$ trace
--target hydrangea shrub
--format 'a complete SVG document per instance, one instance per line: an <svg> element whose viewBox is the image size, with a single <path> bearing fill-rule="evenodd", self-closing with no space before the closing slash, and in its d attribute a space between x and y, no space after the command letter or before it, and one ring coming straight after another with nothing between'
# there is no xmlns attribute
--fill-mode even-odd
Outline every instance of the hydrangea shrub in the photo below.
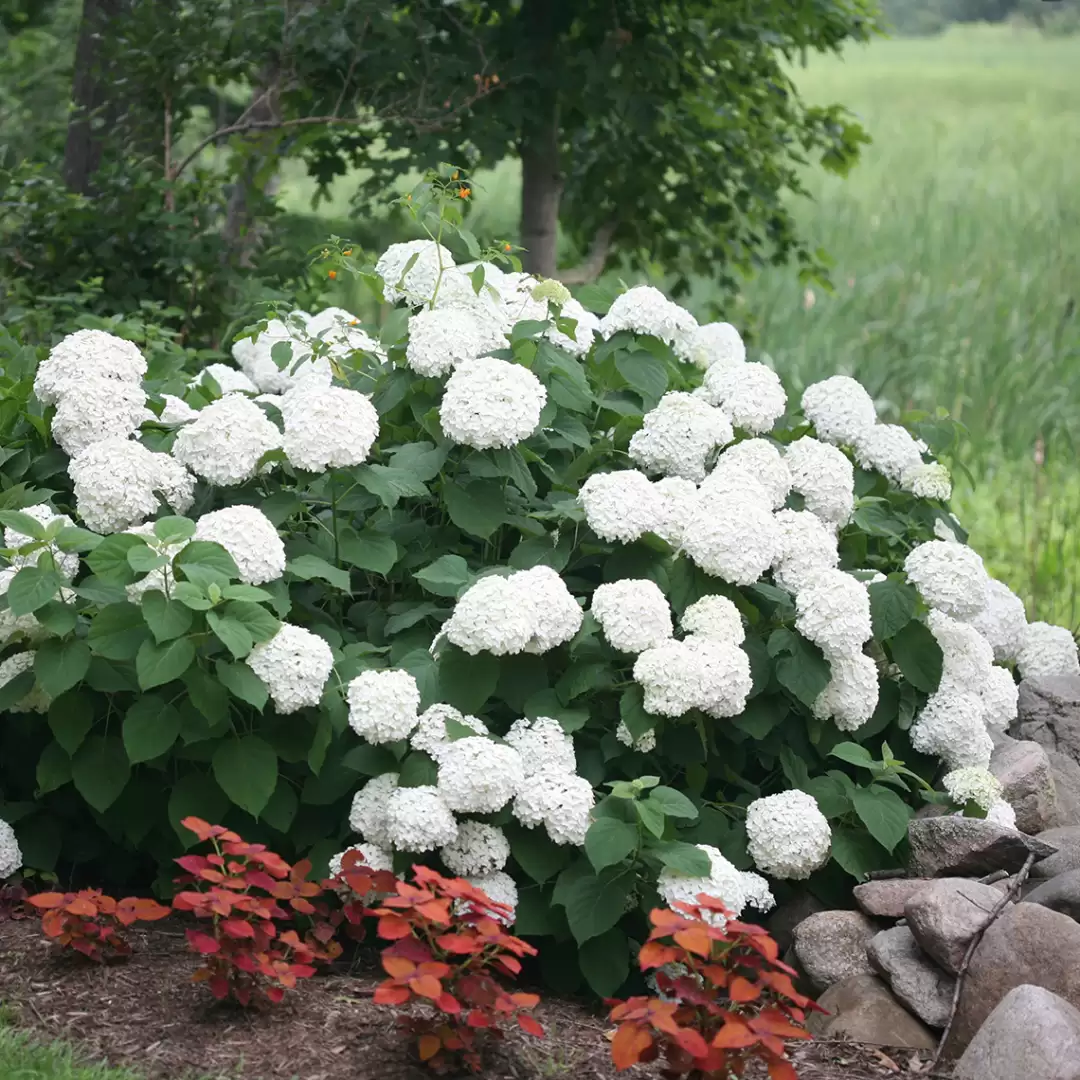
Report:
<svg viewBox="0 0 1080 1080"><path fill-rule="evenodd" d="M1016 713L1016 676L1080 671L1069 631L1028 621L1016 596L989 576L948 509L949 473L940 461L961 435L944 414L885 424L862 386L840 374L793 395L727 323L703 325L653 287L579 293L519 273L509 244L483 250L459 220L456 180L432 175L405 201L425 235L367 261L353 248L326 248L327 265L363 277L393 309L378 330L339 310L282 313L251 327L232 345L233 366L191 350L142 351L98 327L69 335L41 360L24 349L3 373L1 518L7 567L0 570L0 706L3 710L1 869L97 860L108 874L143 884L191 842L180 822L195 814L320 868L351 844L376 871L427 863L463 877L514 914L516 933L539 940L551 966L609 995L619 988L652 907L710 894L737 915L771 907L777 883L807 881L821 890L902 859L908 817L925 799L1008 822L1010 811L986 777L991 736Z"/></svg>

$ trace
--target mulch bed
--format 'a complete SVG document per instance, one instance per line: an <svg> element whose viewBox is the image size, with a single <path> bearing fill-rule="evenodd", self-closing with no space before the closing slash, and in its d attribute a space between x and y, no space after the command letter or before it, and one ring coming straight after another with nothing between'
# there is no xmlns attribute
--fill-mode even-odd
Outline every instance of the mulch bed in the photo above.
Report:
<svg viewBox="0 0 1080 1080"><path fill-rule="evenodd" d="M278 1008L258 1012L233 1009L212 1004L204 987L190 983L193 962L180 928L164 923L130 934L136 954L125 964L99 968L76 957L60 956L42 939L36 920L0 922L0 1001L16 1012L20 1026L45 1039L64 1039L90 1058L135 1068L152 1080L186 1080L193 1077L238 1080L430 1080L430 1073L414 1065L387 1009L374 1006L370 996L380 977L369 956L307 982ZM639 1080L656 1075L650 1068L617 1073L610 1064L606 1020L600 1012L573 1001L545 1000L537 1014L548 1035L541 1041L514 1034L490 1056L483 1080L613 1080L618 1076ZM792 1053L801 1080L876 1080L883 1077L928 1076L927 1053L883 1050L851 1043L821 1041L797 1045Z"/></svg>

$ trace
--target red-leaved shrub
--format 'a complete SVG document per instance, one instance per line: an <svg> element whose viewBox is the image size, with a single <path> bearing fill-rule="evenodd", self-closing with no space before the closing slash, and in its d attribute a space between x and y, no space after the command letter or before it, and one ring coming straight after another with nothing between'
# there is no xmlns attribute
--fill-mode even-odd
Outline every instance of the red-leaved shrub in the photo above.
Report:
<svg viewBox="0 0 1080 1080"><path fill-rule="evenodd" d="M74 950L99 963L131 955L132 948L120 930L140 921L155 921L167 916L171 910L151 899L127 897L118 901L98 890L85 889L75 893L46 892L30 897L29 903L42 912L42 931L62 948Z"/></svg>
<svg viewBox="0 0 1080 1080"><path fill-rule="evenodd" d="M512 1020L527 1034L542 1037L543 1029L530 1012L539 1002L538 995L508 991L499 979L520 974L520 956L536 954L535 948L506 932L501 922L512 914L462 878L449 879L419 864L413 868L413 883L398 880L391 875L364 875L354 903L353 919L373 894L383 894L376 908L363 907L364 912L377 917L377 936L392 943L382 950L382 965L388 976L374 992L375 1004L398 1007L401 1026L417 1037L418 1057L436 1072L464 1066L477 1073L481 1068L482 1039L503 1037L503 1023ZM350 876L343 865L343 880Z"/></svg>
<svg viewBox="0 0 1080 1080"><path fill-rule="evenodd" d="M795 1069L786 1055L785 1039L809 1039L803 1025L806 1008L819 1008L796 990L790 978L796 973L779 960L779 947L763 928L733 920L722 902L701 894L696 905L676 903L673 910L656 909L649 913L653 928L638 957L643 973L657 968L655 979L661 998L636 997L620 1002L612 1001L611 1019L618 1024L612 1043L612 1059L619 1070L663 1057L665 1077L686 1077L690 1080L726 1080L731 1076L741 1076L750 1058L760 1058L767 1066L771 1080L797 1080ZM722 929L718 924L717 915L727 919Z"/></svg>
<svg viewBox="0 0 1080 1080"><path fill-rule="evenodd" d="M208 930L189 929L185 932L190 947L204 958L194 981L206 981L215 999L231 998L243 1006L262 1000L279 1003L287 990L315 973L314 962L334 959L342 950L334 941L324 944L311 935L302 939L295 929L278 926L294 917L278 901L285 902L294 914L313 915L317 911L312 899L320 895L323 887L306 879L312 865L306 860L291 865L263 845L246 843L237 833L190 816L181 823L202 841L210 841L214 853L188 855L175 860L188 873L176 879L177 885L188 886L174 896L173 908L212 921Z"/></svg>

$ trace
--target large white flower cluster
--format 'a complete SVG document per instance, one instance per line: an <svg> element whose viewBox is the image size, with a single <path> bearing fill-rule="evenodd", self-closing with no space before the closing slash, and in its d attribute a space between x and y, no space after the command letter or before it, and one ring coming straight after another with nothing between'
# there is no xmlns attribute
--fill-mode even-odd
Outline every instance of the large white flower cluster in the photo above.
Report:
<svg viewBox="0 0 1080 1080"><path fill-rule="evenodd" d="M749 852L758 868L774 877L802 880L824 864L830 856L832 839L829 825L812 795L796 790L790 790L755 800L748 806L746 822Z"/></svg>
<svg viewBox="0 0 1080 1080"><path fill-rule="evenodd" d="M818 438L828 443L855 446L876 424L876 410L872 399L863 386L856 380L847 376L837 375L813 384L804 391L801 402L804 415L814 426Z"/></svg>
<svg viewBox="0 0 1080 1080"><path fill-rule="evenodd" d="M599 331L606 340L621 330L654 336L672 347L678 355L685 356L690 351L698 325L690 313L669 299L659 290L651 286L636 286L618 296L600 322Z"/></svg>
<svg viewBox="0 0 1080 1080"><path fill-rule="evenodd" d="M657 891L669 906L678 903L696 905L701 895L722 901L734 917L738 918L748 905L765 913L776 904L767 883L756 873L739 871L716 847L700 844L696 847L708 856L711 870L706 877L690 877L668 868L661 871L657 884ZM718 912L706 912L706 918L715 925L724 926L728 920Z"/></svg>
<svg viewBox="0 0 1080 1080"><path fill-rule="evenodd" d="M360 464L366 460L379 433L379 417L369 398L360 392L343 387L302 385L283 394L279 406L284 424L283 448L288 459L295 467L314 472Z"/></svg>
<svg viewBox="0 0 1080 1080"><path fill-rule="evenodd" d="M737 585L749 585L759 580L777 558L780 540L780 528L765 498L747 498L734 493L710 490L700 497L683 529L682 550L706 573Z"/></svg>
<svg viewBox="0 0 1080 1080"><path fill-rule="evenodd" d="M259 388L244 372L223 363L213 363L206 366L193 381L194 385L205 384L207 376L217 383L222 396L235 392L258 394Z"/></svg>
<svg viewBox="0 0 1080 1080"><path fill-rule="evenodd" d="M820 517L824 522L837 526L846 525L854 506L854 469L849 459L837 448L805 435L786 447L785 460L792 475L792 489L803 496L806 509Z"/></svg>
<svg viewBox="0 0 1080 1080"><path fill-rule="evenodd" d="M1080 675L1076 640L1068 629L1043 622L1033 622L1026 626L1016 658L1018 668L1022 677L1031 678L1043 676Z"/></svg>
<svg viewBox="0 0 1080 1080"><path fill-rule="evenodd" d="M82 385L92 379L106 379L116 384L119 391L123 385L138 386L146 374L147 364L139 349L133 343L101 330L88 329L69 334L53 347L48 356L39 366L35 374L34 393L44 406L59 404L71 393L78 394Z"/></svg>
<svg viewBox="0 0 1080 1080"><path fill-rule="evenodd" d="M485 814L498 812L518 793L525 778L525 770L520 753L512 746L496 742L488 737L477 735L452 741L443 749L439 759L438 788L447 805L455 812Z"/></svg>
<svg viewBox="0 0 1080 1080"><path fill-rule="evenodd" d="M942 780L942 785L954 803L962 807L971 801L988 812L996 801L1001 800L1003 789L1000 780L986 769L974 767L966 767L953 770L945 775Z"/></svg>
<svg viewBox="0 0 1080 1080"><path fill-rule="evenodd" d="M688 359L703 371L715 367L726 367L744 363L746 359L746 348L740 333L732 324L724 322L715 322L701 325L690 335L688 349Z"/></svg>
<svg viewBox="0 0 1080 1080"><path fill-rule="evenodd" d="M454 260L448 249L431 240L421 239L390 245L376 262L375 273L384 281L383 296L390 305L402 301L412 307L418 307L431 302L443 275L454 267Z"/></svg>
<svg viewBox="0 0 1080 1080"><path fill-rule="evenodd" d="M444 864L453 874L468 877L493 874L503 869L510 855L509 844L502 829L486 823L470 820L460 823L456 840L440 849L440 856Z"/></svg>
<svg viewBox="0 0 1080 1080"><path fill-rule="evenodd" d="M372 870L393 872L393 855L385 849L374 843L363 843L351 847L331 857L328 866L329 875L332 879L342 873L344 856L350 852L357 852L361 857L365 865Z"/></svg>
<svg viewBox="0 0 1080 1080"><path fill-rule="evenodd" d="M796 594L796 628L804 637L818 645L827 655L849 655L861 651L862 647L872 636L872 629L869 598L866 588L856 579L843 571L835 569L821 569Z"/></svg>
<svg viewBox="0 0 1080 1080"><path fill-rule="evenodd" d="M505 742L519 753L525 775L529 777L542 773L574 773L577 766L573 740L564 730L558 720L548 717L538 717L532 720L525 718L515 721L505 737Z"/></svg>
<svg viewBox="0 0 1080 1080"><path fill-rule="evenodd" d="M12 826L0 818L0 881L7 879L17 872L22 866L22 853Z"/></svg>
<svg viewBox="0 0 1080 1080"><path fill-rule="evenodd" d="M72 458L94 443L107 439L127 439L134 435L143 423L154 419L154 415L146 406L146 395L142 387L104 377L87 377L76 383L67 384L70 390L62 394L53 417L51 430L53 439Z"/></svg>
<svg viewBox="0 0 1080 1080"><path fill-rule="evenodd" d="M534 773L523 780L513 804L513 814L520 823L530 828L543 824L550 839L557 845L583 846L590 823L590 815L595 799L592 787L587 779L570 772L557 772L552 770Z"/></svg>
<svg viewBox="0 0 1080 1080"><path fill-rule="evenodd" d="M931 695L910 729L911 743L918 751L938 757L951 769L967 767L987 768L993 751L993 743L987 730L983 704L979 694L946 688Z"/></svg>
<svg viewBox="0 0 1080 1080"><path fill-rule="evenodd" d="M413 315L409 323L409 338L406 350L406 360L409 367L418 374L428 377L441 377L450 373L457 364L478 358L495 349L505 347L505 337L498 325L478 319L470 310L456 307L440 307L435 309L425 308Z"/></svg>
<svg viewBox="0 0 1080 1080"><path fill-rule="evenodd" d="M202 515L197 521L194 540L218 543L231 555L238 569L241 582L256 586L276 580L285 573L286 557L284 545L273 524L259 508L245 505L236 505Z"/></svg>
<svg viewBox="0 0 1080 1080"><path fill-rule="evenodd" d="M701 399L684 392L669 392L662 397L656 407L645 414L642 427L630 440L629 456L645 470L699 482L705 478L708 459L719 448L733 439L733 428L724 413Z"/></svg>
<svg viewBox="0 0 1080 1080"><path fill-rule="evenodd" d="M836 568L839 561L837 535L816 515L808 510L800 511L785 509L775 515L780 531L780 542L777 557L772 567L774 581L794 594L808 584L822 571Z"/></svg>
<svg viewBox="0 0 1080 1080"><path fill-rule="evenodd" d="M330 647L324 639L304 628L283 623L272 638L255 645L245 661L267 688L278 713L285 714L295 712L302 708L318 705L325 685L333 667L333 656Z"/></svg>
<svg viewBox="0 0 1080 1080"><path fill-rule="evenodd" d="M1015 660L1022 647L1027 627L1027 618L1023 601L1004 584L995 580L990 580L986 598L986 606L969 618L969 622L991 643L996 660L1003 663Z"/></svg>
<svg viewBox="0 0 1080 1080"><path fill-rule="evenodd" d="M420 695L415 678L407 670L366 670L349 682L347 697L349 709L348 722L354 732L372 744L382 744L408 738L417 725Z"/></svg>
<svg viewBox="0 0 1080 1080"><path fill-rule="evenodd" d="M178 432L172 452L175 459L212 484L230 487L244 482L256 476L263 455L282 446L282 434L257 404L240 394L230 394L203 408L196 419L185 425Z"/></svg>
<svg viewBox="0 0 1080 1080"><path fill-rule="evenodd" d="M905 471L922 464L922 453L918 443L904 426L893 424L876 424L860 434L854 442L856 460L863 469L877 471L894 483L900 484Z"/></svg>
<svg viewBox="0 0 1080 1080"><path fill-rule="evenodd" d="M395 787L387 799L385 809L385 834L392 849L420 853L431 851L453 843L457 836L458 826L456 819L437 788L431 784L412 787Z"/></svg>
<svg viewBox="0 0 1080 1080"><path fill-rule="evenodd" d="M990 581L980 556L971 548L963 544L947 541L934 540L916 546L907 556L904 567L910 581L917 587L927 604L958 619L975 617L986 605Z"/></svg>
<svg viewBox="0 0 1080 1080"><path fill-rule="evenodd" d="M769 432L787 408L787 396L777 373L764 364L754 362L732 365L713 365L706 372L702 387L704 398L720 408L728 417L734 427L755 435Z"/></svg>
<svg viewBox="0 0 1080 1080"><path fill-rule="evenodd" d="M791 490L792 480L789 468L775 445L764 438L754 438L739 442L726 449L720 456L713 470L702 485L703 492L716 489L718 485L730 478L733 470L737 470L743 475L754 479L762 488L768 497L770 508L778 510L784 506Z"/></svg>
<svg viewBox="0 0 1080 1080"><path fill-rule="evenodd" d="M398 787L399 773L389 772L375 777L369 781L354 795L349 814L349 826L356 833L364 837L365 841L376 845L388 851L392 845L387 825L387 808L390 797Z"/></svg>
<svg viewBox="0 0 1080 1080"><path fill-rule="evenodd" d="M741 615L733 602L722 595L706 595L688 606L681 616L680 625L687 634L692 634L721 643L736 646L741 645L745 639L745 631Z"/></svg>
<svg viewBox="0 0 1080 1080"><path fill-rule="evenodd" d="M656 715L677 717L695 707L716 718L735 716L742 712L752 686L749 658L744 650L734 644L706 637L691 635L680 641L674 640L642 652L633 666L633 677L643 688L645 710Z"/></svg>
<svg viewBox="0 0 1080 1080"><path fill-rule="evenodd" d="M292 312L286 320L274 319L268 322L266 329L253 338L241 338L232 345L232 355L246 377L261 393L282 394L299 385L329 385L332 375L329 360L324 356L313 357L309 324L312 316L305 312ZM280 366L274 352L279 347L288 344L288 359ZM219 382L223 393L229 393Z"/></svg>
<svg viewBox="0 0 1080 1080"><path fill-rule="evenodd" d="M580 487L578 498L589 526L602 539L627 543L637 540L645 533L656 529L661 519L662 499L657 489L642 472L634 470L591 474Z"/></svg>
<svg viewBox="0 0 1080 1080"><path fill-rule="evenodd" d="M628 653L639 653L662 644L673 636L672 616L667 599L655 582L645 579L625 579L620 581L599 585L593 593L590 610L600 625L606 639L617 650Z"/></svg>
<svg viewBox="0 0 1080 1080"><path fill-rule="evenodd" d="M424 752L438 762L451 742L446 723L451 720L468 728L478 735L488 734L487 726L475 716L464 715L458 710L447 704L433 704L418 717L415 728L410 736L410 745L413 750Z"/></svg>
<svg viewBox="0 0 1080 1080"><path fill-rule="evenodd" d="M533 434L539 425L540 415L547 400L547 391L534 373L521 365L490 357L483 357L459 363L447 382L439 411L443 433L454 442L477 449L503 448L515 445Z"/></svg>
<svg viewBox="0 0 1080 1080"><path fill-rule="evenodd" d="M813 711L818 718L831 719L841 731L855 731L873 716L879 701L879 686L877 666L871 657L859 652L834 652L828 655L830 666L830 681L814 703Z"/></svg>

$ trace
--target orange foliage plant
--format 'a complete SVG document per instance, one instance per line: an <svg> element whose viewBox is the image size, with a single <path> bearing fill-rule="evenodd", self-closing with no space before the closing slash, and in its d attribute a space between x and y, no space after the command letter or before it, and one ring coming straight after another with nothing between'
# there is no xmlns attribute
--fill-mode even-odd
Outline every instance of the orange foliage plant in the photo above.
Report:
<svg viewBox="0 0 1080 1080"><path fill-rule="evenodd" d="M118 901L98 890L85 889L75 893L46 892L30 897L29 903L42 912L42 931L62 948L75 950L99 963L128 956L133 950L121 931L139 921L156 921L168 915L171 910L151 899L127 897Z"/></svg>

